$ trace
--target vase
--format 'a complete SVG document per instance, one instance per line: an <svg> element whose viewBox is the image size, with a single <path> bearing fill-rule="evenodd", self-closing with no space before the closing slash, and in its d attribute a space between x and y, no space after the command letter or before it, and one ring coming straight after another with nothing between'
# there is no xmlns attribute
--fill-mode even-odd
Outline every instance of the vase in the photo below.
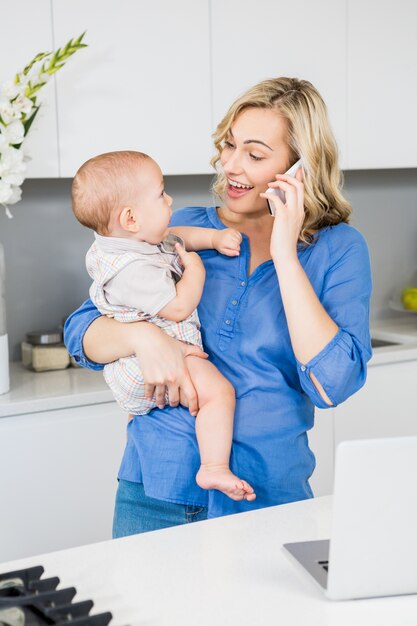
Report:
<svg viewBox="0 0 417 626"><path fill-rule="evenodd" d="M0 395L8 392L10 387L9 380L9 361L8 338L6 330L6 318L5 295L5 261L3 244L0 243Z"/></svg>

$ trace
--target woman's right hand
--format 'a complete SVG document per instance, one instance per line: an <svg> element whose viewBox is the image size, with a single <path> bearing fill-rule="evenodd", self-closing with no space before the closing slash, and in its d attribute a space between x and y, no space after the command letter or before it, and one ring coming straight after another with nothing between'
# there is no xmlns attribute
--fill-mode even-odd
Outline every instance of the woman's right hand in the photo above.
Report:
<svg viewBox="0 0 417 626"><path fill-rule="evenodd" d="M155 393L157 407L161 408L165 407L165 394L167 388L170 406L177 406L181 404L188 407L191 414L195 416L198 411L198 398L186 364L185 358L190 355L205 358L209 356L196 346L186 344L169 336L155 325L141 322L138 326L139 333L137 335L134 346L134 352L138 358L145 383L145 396L150 400Z"/></svg>

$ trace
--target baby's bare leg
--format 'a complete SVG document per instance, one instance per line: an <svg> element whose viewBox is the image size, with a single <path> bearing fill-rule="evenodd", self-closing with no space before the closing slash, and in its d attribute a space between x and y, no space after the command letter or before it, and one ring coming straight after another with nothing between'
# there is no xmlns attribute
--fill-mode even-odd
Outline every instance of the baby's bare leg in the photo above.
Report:
<svg viewBox="0 0 417 626"><path fill-rule="evenodd" d="M197 393L199 404L199 411L196 417L196 434L200 452L201 466L196 478L198 485L205 489L218 489L234 500L254 500L256 496L252 487L245 481L239 478L232 473L229 466L229 461L232 442L234 413L235 409L235 394L232 385L226 380L211 362L189 355L186 359L191 378Z"/></svg>

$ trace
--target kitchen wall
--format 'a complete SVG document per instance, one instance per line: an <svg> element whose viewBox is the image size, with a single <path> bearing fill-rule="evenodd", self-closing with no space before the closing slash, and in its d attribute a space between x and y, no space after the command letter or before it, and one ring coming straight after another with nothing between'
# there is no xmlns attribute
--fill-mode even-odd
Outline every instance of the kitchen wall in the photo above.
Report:
<svg viewBox="0 0 417 626"><path fill-rule="evenodd" d="M23 186L23 200L13 208L13 220L0 213L0 240L5 246L7 319L11 360L20 360L20 342L27 331L54 328L87 297L90 280L84 268L84 255L92 240L92 233L80 225L73 216L70 205L71 179L26 180ZM367 238L370 250L374 281L371 315L373 319L399 315L388 308L388 301L392 293L400 288L417 268L417 170L403 170L348 171L345 176L345 193L355 208L352 222ZM179 176L166 178L166 189L174 198L174 208L190 205L206 205L212 203L210 191L211 176Z"/></svg>

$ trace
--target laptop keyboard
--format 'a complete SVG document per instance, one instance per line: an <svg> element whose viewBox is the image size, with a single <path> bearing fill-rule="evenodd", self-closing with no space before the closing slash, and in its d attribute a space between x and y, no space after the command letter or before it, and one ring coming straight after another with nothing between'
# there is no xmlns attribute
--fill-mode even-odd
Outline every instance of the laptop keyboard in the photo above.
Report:
<svg viewBox="0 0 417 626"><path fill-rule="evenodd" d="M328 560L324 560L322 561L318 561L318 564L321 565L323 569L327 572L328 572L328 565L329 561Z"/></svg>

